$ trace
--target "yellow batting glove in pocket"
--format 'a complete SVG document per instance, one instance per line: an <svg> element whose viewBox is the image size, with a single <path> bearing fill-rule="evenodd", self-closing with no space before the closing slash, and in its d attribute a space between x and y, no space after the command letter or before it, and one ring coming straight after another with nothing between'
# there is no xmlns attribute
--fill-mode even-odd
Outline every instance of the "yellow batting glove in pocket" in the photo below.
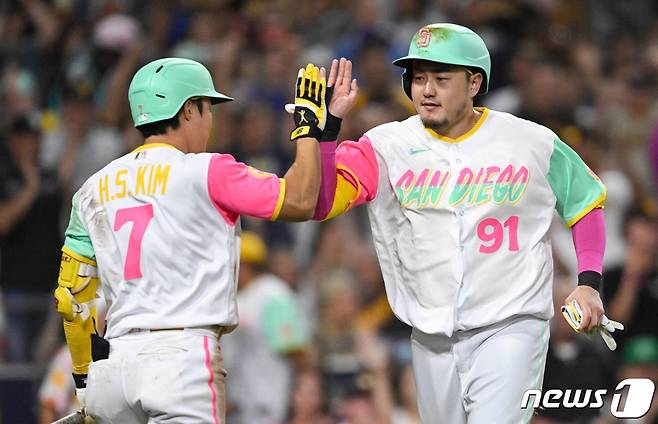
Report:
<svg viewBox="0 0 658 424"><path fill-rule="evenodd" d="M326 79L319 68L309 63L306 67L299 70L296 83L295 98L294 104L287 104L285 108L288 112L293 114L295 128L291 134L291 141L301 137L310 137L319 139L325 127L327 119L326 88Z"/></svg>

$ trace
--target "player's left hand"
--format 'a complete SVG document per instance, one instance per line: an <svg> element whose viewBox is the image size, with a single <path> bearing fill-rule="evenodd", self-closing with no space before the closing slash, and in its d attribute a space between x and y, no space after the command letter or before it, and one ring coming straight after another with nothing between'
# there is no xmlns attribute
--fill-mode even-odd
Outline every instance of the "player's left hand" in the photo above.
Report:
<svg viewBox="0 0 658 424"><path fill-rule="evenodd" d="M327 88L330 93L327 97L329 104L329 113L340 119L344 119L356 103L358 92L358 87L357 80L352 77L352 62L344 58L339 59L333 59L327 83Z"/></svg>
<svg viewBox="0 0 658 424"><path fill-rule="evenodd" d="M352 78L352 62L342 57L340 60L334 59L331 66L329 77L327 83L327 93L328 113L326 126L319 141L323 142L327 141L332 142L337 140L341 125L343 119L354 106L356 102L358 91L357 80Z"/></svg>
<svg viewBox="0 0 658 424"><path fill-rule="evenodd" d="M588 332L594 329L600 325L604 314L604 310L602 302L598 292L594 288L587 286L577 286L565 300L565 305L571 305L573 301L576 301L580 308L581 312L580 322L579 331Z"/></svg>

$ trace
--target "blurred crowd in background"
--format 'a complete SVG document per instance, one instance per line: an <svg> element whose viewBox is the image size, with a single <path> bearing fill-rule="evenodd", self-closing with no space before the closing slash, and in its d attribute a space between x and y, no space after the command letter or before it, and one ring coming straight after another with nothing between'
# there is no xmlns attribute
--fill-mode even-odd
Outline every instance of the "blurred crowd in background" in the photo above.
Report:
<svg viewBox="0 0 658 424"><path fill-rule="evenodd" d="M48 423L75 408L70 362L51 294L56 284L63 233L69 217L71 196L92 173L143 142L130 117L126 91L132 75L144 62L174 55L199 60L211 70L217 88L237 101L215 107L210 151L229 153L252 166L281 175L291 162L295 147L287 138L293 123L282 107L291 100L297 69L309 61L329 66L331 58L345 56L353 61L360 88L358 106L344 122L340 139L356 139L371 127L415 113L400 86L400 71L390 61L406 53L411 35L425 24L448 21L468 26L484 37L493 58L490 91L476 103L547 125L582 156L608 187L606 209L607 241L603 296L608 316L625 324L616 352L608 352L599 339L574 334L559 316L560 305L575 284L576 263L570 232L557 219L551 232L556 273L554 301L559 312L553 323L543 388L613 389L624 377L643 376L658 382L658 89L658 5L652 0L140 0L2 0L0 8L0 423ZM394 317L388 305L364 207L327 223L284 224L245 218L239 296L240 328L222 339L228 373L229 423L351 423L419 424L410 361L409 328ZM606 405L600 409L544 409L537 412L533 423L615 423ZM658 400L654 397L652 409L640 423L658 423Z"/></svg>

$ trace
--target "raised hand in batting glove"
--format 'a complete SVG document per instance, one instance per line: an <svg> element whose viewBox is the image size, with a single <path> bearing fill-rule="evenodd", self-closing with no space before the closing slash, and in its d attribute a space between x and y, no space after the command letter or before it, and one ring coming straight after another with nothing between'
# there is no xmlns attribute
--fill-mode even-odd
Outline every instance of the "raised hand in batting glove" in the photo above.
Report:
<svg viewBox="0 0 658 424"><path fill-rule="evenodd" d="M306 67L299 70L296 83L295 98L294 104L288 104L284 107L289 113L293 113L295 128L291 134L291 141L301 137L310 137L319 139L325 127L327 119L326 88L326 80L325 76L326 72L324 68L319 68L309 63Z"/></svg>
<svg viewBox="0 0 658 424"><path fill-rule="evenodd" d="M607 316L603 315L598 325L586 333L590 334L599 333L609 349L614 351L617 346L616 342L611 334L618 330L623 330L624 328L623 324L609 319ZM581 332L582 326L583 313L579 303L575 300L572 301L561 307L562 314L567 323L577 332Z"/></svg>

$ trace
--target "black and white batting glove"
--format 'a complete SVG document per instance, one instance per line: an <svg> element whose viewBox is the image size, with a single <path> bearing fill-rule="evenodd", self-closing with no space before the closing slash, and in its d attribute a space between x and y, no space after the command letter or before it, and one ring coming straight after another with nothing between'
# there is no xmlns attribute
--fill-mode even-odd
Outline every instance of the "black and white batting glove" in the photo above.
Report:
<svg viewBox="0 0 658 424"><path fill-rule="evenodd" d="M617 344L612 335L616 330L624 330L623 324L609 319L607 316L603 315L600 325L590 332L590 334L599 333L609 349L613 351L617 348ZM577 301L574 300L570 303L561 307L561 311L564 318L574 331L579 332L581 331L582 316L582 311Z"/></svg>
<svg viewBox="0 0 658 424"><path fill-rule="evenodd" d="M319 68L309 63L306 67L299 70L296 85L294 104L288 104L284 107L288 113L292 113L295 125L295 129L291 132L291 141L301 137L311 137L319 140L325 127L327 120L326 83L326 79L320 75Z"/></svg>

